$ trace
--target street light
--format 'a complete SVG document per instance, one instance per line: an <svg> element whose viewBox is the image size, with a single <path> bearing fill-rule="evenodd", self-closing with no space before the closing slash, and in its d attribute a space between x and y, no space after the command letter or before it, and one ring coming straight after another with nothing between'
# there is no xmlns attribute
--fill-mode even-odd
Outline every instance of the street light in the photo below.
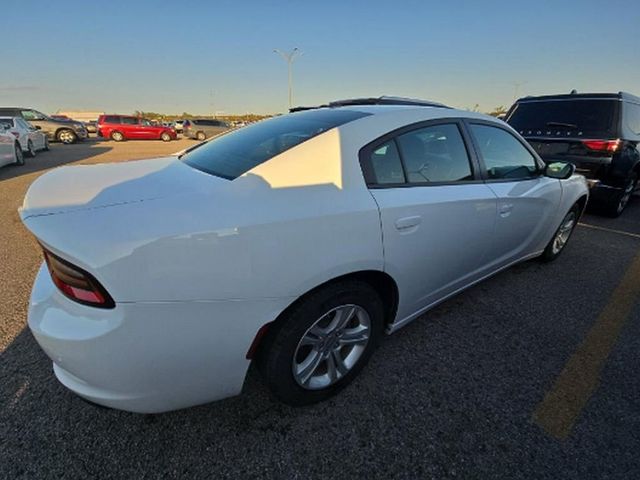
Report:
<svg viewBox="0 0 640 480"><path fill-rule="evenodd" d="M273 52L281 55L283 59L287 62L288 68L288 93L289 109L293 108L292 107L292 64L295 58L302 55L302 53L296 46L291 52L287 53L280 51L282 50L274 49Z"/></svg>

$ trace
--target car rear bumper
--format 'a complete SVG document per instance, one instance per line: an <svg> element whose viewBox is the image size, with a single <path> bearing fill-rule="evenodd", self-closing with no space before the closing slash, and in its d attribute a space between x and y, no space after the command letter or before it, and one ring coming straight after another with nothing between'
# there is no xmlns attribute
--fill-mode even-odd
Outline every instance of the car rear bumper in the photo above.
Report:
<svg viewBox="0 0 640 480"><path fill-rule="evenodd" d="M55 375L63 385L89 401L109 407L140 413L155 413L183 408L240 394L249 362L245 357L259 328L274 319L291 299L171 302L119 303L112 309L99 309L78 304L63 296L54 285L44 263L36 278L30 302L28 323L34 337L53 362Z"/></svg>

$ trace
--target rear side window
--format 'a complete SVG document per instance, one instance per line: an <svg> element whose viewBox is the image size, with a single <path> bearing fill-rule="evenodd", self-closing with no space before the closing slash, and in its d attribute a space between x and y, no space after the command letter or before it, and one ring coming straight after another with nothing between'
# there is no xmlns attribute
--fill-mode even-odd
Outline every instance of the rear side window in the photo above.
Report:
<svg viewBox="0 0 640 480"><path fill-rule="evenodd" d="M518 103L506 120L515 130L519 131L521 135L530 136L560 137L565 136L592 138L612 138L617 136L617 122L620 102L613 100L576 99L574 100L534 101Z"/></svg>
<svg viewBox="0 0 640 480"><path fill-rule="evenodd" d="M13 120L11 119L0 118L0 126L5 127L5 126L8 127L12 128L14 126L13 124Z"/></svg>
<svg viewBox="0 0 640 480"><path fill-rule="evenodd" d="M348 110L319 109L299 112L265 120L219 137L185 154L181 157L185 163L192 167L213 175L232 180L279 154L324 132L369 114L363 112Z"/></svg>
<svg viewBox="0 0 640 480"><path fill-rule="evenodd" d="M116 116L105 116L104 119L104 123L108 123L119 124L120 122L120 117Z"/></svg>
<svg viewBox="0 0 640 480"><path fill-rule="evenodd" d="M500 128L472 123L471 129L479 148L489 179L524 179L533 177L538 174L538 165L533 155L510 133Z"/></svg>
<svg viewBox="0 0 640 480"><path fill-rule="evenodd" d="M629 103L625 103L623 107L625 111L624 115L625 119L626 126L636 135L640 135L640 105L636 104Z"/></svg>
<svg viewBox="0 0 640 480"><path fill-rule="evenodd" d="M124 124L133 125L137 125L138 123L138 118L134 117L121 117L121 119L120 123Z"/></svg>
<svg viewBox="0 0 640 480"><path fill-rule="evenodd" d="M463 140L458 128L455 124L443 124L415 130L399 136L397 140L405 169L408 183L443 182L455 182L469 180L473 178L469 160Z"/></svg>
<svg viewBox="0 0 640 480"><path fill-rule="evenodd" d="M406 181L401 161L395 141L391 140L375 149L371 154L371 166L374 173L376 183L380 185L391 184L400 184Z"/></svg>

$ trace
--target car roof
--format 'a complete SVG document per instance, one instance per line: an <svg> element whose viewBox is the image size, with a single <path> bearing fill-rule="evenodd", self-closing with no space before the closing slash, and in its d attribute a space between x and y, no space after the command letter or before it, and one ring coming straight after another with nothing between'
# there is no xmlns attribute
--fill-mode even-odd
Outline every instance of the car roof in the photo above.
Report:
<svg viewBox="0 0 640 480"><path fill-rule="evenodd" d="M598 100L620 100L629 101L635 103L640 103L640 97L634 95L627 92L607 93L578 93L574 91L567 94L559 94L536 96L529 96L523 97L517 100L517 103L522 103L544 101L567 100L583 100L587 99Z"/></svg>

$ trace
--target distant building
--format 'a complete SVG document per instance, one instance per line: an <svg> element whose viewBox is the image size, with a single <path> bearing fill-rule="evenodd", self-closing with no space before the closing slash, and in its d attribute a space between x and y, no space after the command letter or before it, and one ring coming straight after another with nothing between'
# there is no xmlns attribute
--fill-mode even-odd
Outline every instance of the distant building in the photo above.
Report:
<svg viewBox="0 0 640 480"><path fill-rule="evenodd" d="M74 120L79 121L85 122L90 121L97 121L98 117L105 113L101 111L58 111L55 115L64 115Z"/></svg>

